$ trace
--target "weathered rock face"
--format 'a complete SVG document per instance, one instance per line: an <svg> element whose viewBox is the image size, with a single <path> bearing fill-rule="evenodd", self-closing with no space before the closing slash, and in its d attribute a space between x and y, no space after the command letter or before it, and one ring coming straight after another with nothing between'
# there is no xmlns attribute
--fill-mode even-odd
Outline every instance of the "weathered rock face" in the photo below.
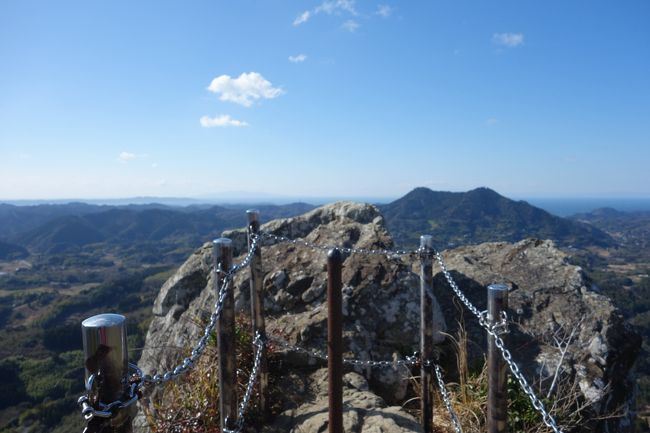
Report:
<svg viewBox="0 0 650 433"><path fill-rule="evenodd" d="M343 377L344 388L343 397L343 428L346 433L407 433L420 432L421 428L418 421L399 407L388 407L382 399L370 391L366 379L358 373L350 372ZM272 427L273 431L295 433L316 433L328 431L328 406L327 369L319 369L309 377L309 393L311 397L308 401L296 408L289 409L280 415Z"/></svg>
<svg viewBox="0 0 650 433"><path fill-rule="evenodd" d="M444 256L458 283L479 310L486 309L486 285L496 282L504 282L510 286L508 315L511 323L508 344L513 356L528 378L541 380L542 391L547 394L550 387L570 386L576 382L585 401L591 404L591 415L618 414L602 421L586 420L581 425L585 431L631 432L634 381L630 371L640 347L640 337L627 325L609 299L591 290L590 284L579 267L568 265L566 255L555 247L551 241L525 240L514 244L490 243L460 248L446 252ZM435 277L434 287L447 318L459 312L448 295L448 285L441 274ZM466 320L472 341L479 341L484 348L484 332L477 328L474 318ZM554 376L559 371L563 379L562 383L552 385Z"/></svg>
<svg viewBox="0 0 650 433"><path fill-rule="evenodd" d="M627 401L632 392L628 374L640 341L626 326L608 299L590 291L579 269L566 263L564 254L545 241L523 241L516 244L487 244L448 251L444 256L460 286L480 310L485 306L485 284L503 281L511 286L509 315L517 324L508 344L517 360L529 377L552 377L558 368L569 377L576 377L583 394L602 414ZM417 258L353 254L345 259L343 271L344 333L344 356L364 360L385 360L412 354L419 346L419 281L413 265ZM268 334L281 336L292 345L324 351L326 347L326 251L285 243L263 247L265 302ZM139 365L146 371L167 370L182 358L181 350L196 342L201 331L198 319L208 316L216 299L210 271L212 247L206 243L164 285L154 305L154 316ZM369 204L338 203L319 208L299 217L273 221L262 226L262 231L322 245L333 244L344 247L375 249L392 248L392 240L377 209ZM390 369L356 370L366 377L351 373L348 378L346 422L351 432L388 432L419 431L412 418L403 411L386 405L400 404L405 395L410 372ZM322 372L314 361L289 350L285 355L288 375L301 375L314 391L293 397L282 416L270 427L271 431L321 432L326 418L326 400L322 394ZM438 273L433 286L443 314L434 318L437 327L453 333L460 316L443 276ZM248 272L243 271L235 279L236 307L244 312L249 310ZM472 346L475 358L481 360L484 335L466 310L464 314L469 334L479 345ZM232 239L236 254L246 251L246 233L242 230L224 233ZM624 431L629 418L610 420L609 431ZM452 355L444 356L449 372L453 371ZM603 422L598 429L605 432L608 425ZM564 344L569 341L568 349L563 352ZM560 341L558 350L554 337Z"/></svg>

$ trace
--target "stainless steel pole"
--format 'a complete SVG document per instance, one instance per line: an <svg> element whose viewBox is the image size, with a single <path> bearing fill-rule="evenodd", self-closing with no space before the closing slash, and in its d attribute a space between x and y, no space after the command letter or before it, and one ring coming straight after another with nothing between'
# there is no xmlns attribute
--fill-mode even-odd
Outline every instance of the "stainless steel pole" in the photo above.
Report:
<svg viewBox="0 0 650 433"><path fill-rule="evenodd" d="M489 334L488 339L488 406L487 429L487 433L507 433L508 429L507 420L507 372L506 365L500 354L493 337ZM488 321L493 325L499 322L503 311L506 311L508 303L508 286L504 284L493 284L488 286L487 290L488 294Z"/></svg>
<svg viewBox="0 0 650 433"><path fill-rule="evenodd" d="M420 314L421 318L420 331L421 373L421 422L424 433L431 433L433 426L433 403L432 399L433 383L432 379L433 367L430 363L426 362L433 360L433 300L429 295L433 287L433 238L429 235L422 235L420 238L420 287L421 309Z"/></svg>
<svg viewBox="0 0 650 433"><path fill-rule="evenodd" d="M100 314L84 320L81 325L83 342L85 365L85 378L87 382L92 374L98 391L89 396L91 405L95 405L97 402L108 403L123 399L128 388L127 382L128 370L128 353L126 333L126 320L124 316L116 314ZM109 433L131 433L134 411L130 408L116 413L114 417L107 419L92 419L84 431L88 433L103 431Z"/></svg>
<svg viewBox="0 0 650 433"><path fill-rule="evenodd" d="M259 243L250 265L250 286L251 308L251 315L253 335L260 334L264 340L266 336L265 330L264 309L263 270L261 248ZM263 349L260 361L259 390L260 390L260 409L265 416L267 411L266 396L266 391L268 384L268 367L266 353L265 349ZM248 222L248 245L249 251L252 246L252 241L253 237L258 235L260 226L258 210L247 210Z"/></svg>
<svg viewBox="0 0 650 433"><path fill-rule="evenodd" d="M231 285L225 297L221 314L217 323L217 334L220 400L219 405L221 420L221 431L235 429L237 418L236 361L235 344L235 322L233 289ZM215 268L215 274L213 278L217 297L225 278L225 273L232 267L232 241L227 238L220 238L213 241L213 261ZM220 268L223 272L216 272Z"/></svg>

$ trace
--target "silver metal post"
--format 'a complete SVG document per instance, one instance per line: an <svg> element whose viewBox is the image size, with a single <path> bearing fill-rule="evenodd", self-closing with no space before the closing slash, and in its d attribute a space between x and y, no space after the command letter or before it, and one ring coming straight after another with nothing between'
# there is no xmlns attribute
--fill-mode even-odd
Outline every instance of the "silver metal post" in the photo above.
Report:
<svg viewBox="0 0 650 433"><path fill-rule="evenodd" d="M260 334L264 340L266 336L265 330L264 307L263 272L262 255L259 244L250 263L250 285L251 307L251 315L253 335ZM261 412L265 415L267 410L266 397L266 391L268 383L268 368L265 347L262 350L260 362L260 373L259 377L260 401L259 401ZM248 222L248 248L251 249L253 236L258 235L260 226L258 210L247 210Z"/></svg>
<svg viewBox="0 0 650 433"><path fill-rule="evenodd" d="M489 334L488 339L488 406L487 429L487 433L507 433L508 429L507 420L507 372L506 365L496 345L493 337ZM499 323L502 319L502 312L506 311L508 303L508 286L504 284L493 284L488 286L487 290L488 294L488 320L491 325Z"/></svg>
<svg viewBox="0 0 650 433"><path fill-rule="evenodd" d="M127 381L128 371L128 353L126 331L126 320L124 316L116 314L100 314L86 319L81 323L85 364L85 378L87 383L92 374L94 387L89 396L89 404L96 406L98 402L109 403L123 399L128 389ZM105 420L93 419L85 431L103 431L113 433L132 433L131 421L135 411L127 409L116 413L115 417Z"/></svg>
<svg viewBox="0 0 650 433"><path fill-rule="evenodd" d="M433 371L433 366L425 361L433 360L433 300L428 293L432 291L433 283L433 240L431 235L422 235L420 238L420 287L421 309L420 314L421 318L420 331L421 373L421 421L424 433L431 433L433 425L432 397L433 385L432 377Z"/></svg>
<svg viewBox="0 0 650 433"><path fill-rule="evenodd" d="M237 418L237 401L235 353L235 322L233 290L231 286L225 297L221 314L217 323L217 333L220 401L219 405L221 420L221 431L235 429ZM215 268L215 274L213 279L217 296L225 278L225 274L232 267L232 241L227 238L220 238L213 241L213 260ZM222 272L217 272L218 268Z"/></svg>

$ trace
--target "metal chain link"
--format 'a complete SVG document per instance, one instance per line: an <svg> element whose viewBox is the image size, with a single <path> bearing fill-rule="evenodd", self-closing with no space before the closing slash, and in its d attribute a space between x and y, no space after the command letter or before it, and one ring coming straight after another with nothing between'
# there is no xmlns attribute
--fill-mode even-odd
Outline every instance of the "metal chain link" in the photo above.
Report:
<svg viewBox="0 0 650 433"><path fill-rule="evenodd" d="M184 358L182 362L174 368L162 374L158 373L153 376L147 374L143 378L143 382L156 386L169 381L187 372L201 356L205 350L211 333L212 333L220 317L228 290L229 290L232 278L231 274L226 274L216 302L208 323L205 327L203 333L196 346L193 348L189 357Z"/></svg>
<svg viewBox="0 0 650 433"><path fill-rule="evenodd" d="M544 424L550 428L556 433L563 433L561 429L557 426L555 419L547 412L543 403L535 394L533 390L521 372L518 366L513 360L510 351L505 347L505 343L501 337L503 326L497 323L493 324L487 320L487 316L485 312L480 312L467 298L461 291L449 272L440 252L436 251L436 258L447 281L456 295L462 302L478 319L479 323L494 340L495 344L500 351L504 360L508 366L513 375L517 380L521 388L528 397L532 405L542 416Z"/></svg>
<svg viewBox="0 0 650 433"><path fill-rule="evenodd" d="M137 372L131 376L132 382L126 395L126 400L117 400L108 404L99 402L93 408L90 397L98 377L94 374L90 376L86 385L86 394L79 397L78 402L82 409L82 414L87 422L95 417L104 418L112 418L119 409L123 409L132 405L139 400L141 394L140 390L145 383L157 386L183 375L189 370L205 351L209 337L216 325L222 312L225 299L234 277L238 272L250 265L253 256L259 244L259 236L255 235L252 239L251 246L248 253L240 263L232 266L226 273L219 267L215 268L215 272L223 274L223 281L218 294L217 300L214 305L214 310L208 323L205 327L203 333L196 346L192 349L190 357L184 358L182 362L172 369L164 373L153 375L145 374L134 364L129 363L129 367Z"/></svg>
<svg viewBox="0 0 650 433"><path fill-rule="evenodd" d="M434 368L437 381L443 401L449 414L454 427L455 433L463 433L462 427L454 410L453 409L450 398L444 383L439 365L434 363Z"/></svg>
<svg viewBox="0 0 650 433"><path fill-rule="evenodd" d="M314 250L318 250L327 251L334 248L338 249L342 252L348 254L378 255L393 256L416 256L420 253L420 249L411 251L403 250L377 249L354 248L331 245L323 245L317 244L301 239L293 239L283 236L260 231L260 236L278 243L290 243L294 245L304 246Z"/></svg>
<svg viewBox="0 0 650 433"><path fill-rule="evenodd" d="M395 368L403 366L410 366L417 365L420 361L419 356L415 354L412 356L406 356L405 359L373 361L374 360L364 360L352 358L344 358L343 363L348 365L360 367L366 367ZM291 351L304 354L308 356L326 361L329 358L327 354L315 349L311 350L298 346L292 345L279 337L271 336L268 340L279 345L283 348ZM425 361L425 365L432 365L434 361L429 360Z"/></svg>
<svg viewBox="0 0 650 433"><path fill-rule="evenodd" d="M231 267L229 274L233 275L236 274L243 269L249 266L252 260L261 240L261 236L256 233L250 233L251 240L251 244L246 255L243 260L239 263Z"/></svg>
<svg viewBox="0 0 650 433"><path fill-rule="evenodd" d="M261 333L257 331L255 336L254 345L256 349L254 361L244 396L239 406L238 413L238 417L236 423L236 428L232 430L224 429L224 433L240 433L244 427L245 421L245 414L251 399L253 390L261 370L261 360L264 349L266 343L262 337Z"/></svg>
<svg viewBox="0 0 650 433"><path fill-rule="evenodd" d="M213 331L218 321L222 311L226 296L235 275L242 270L249 266L258 246L259 236L253 235L251 243L251 247L247 254L241 262L233 266L226 272L222 270L219 265L215 269L215 273L224 275L222 285L219 291L218 298L214 305L214 310L207 325L206 325L202 336L193 350L190 357L186 357L182 362L173 369L163 374L157 374L152 377L148 374L143 377L144 382L156 385L166 382L179 376L187 372L203 353L206 347L210 335Z"/></svg>
<svg viewBox="0 0 650 433"><path fill-rule="evenodd" d="M129 368L135 371L130 376L128 391L125 394L126 400L117 400L107 404L97 400L94 407L91 403L95 396L97 391L98 374L91 374L85 384L86 394L80 396L77 402L82 408L82 414L86 422L90 421L94 418L111 418L116 415L119 410L125 409L131 406L137 402L140 396L139 390L142 373L140 369L134 363L129 363Z"/></svg>

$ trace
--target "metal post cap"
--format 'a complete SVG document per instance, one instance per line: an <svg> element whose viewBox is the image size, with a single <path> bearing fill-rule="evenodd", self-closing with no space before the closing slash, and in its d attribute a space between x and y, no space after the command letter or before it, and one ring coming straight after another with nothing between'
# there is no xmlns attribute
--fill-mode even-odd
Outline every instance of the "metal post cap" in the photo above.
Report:
<svg viewBox="0 0 650 433"><path fill-rule="evenodd" d="M337 248L333 248L329 250L327 256L329 260L340 261L342 257L341 251Z"/></svg>
<svg viewBox="0 0 650 433"><path fill-rule="evenodd" d="M487 287L489 291L498 292L503 292L507 293L509 291L509 287L507 284L501 283L494 283L496 284L491 284Z"/></svg>
<svg viewBox="0 0 650 433"><path fill-rule="evenodd" d="M259 210L255 209L250 209L246 211L246 213L248 217L249 222L257 221L259 218L259 214L260 214Z"/></svg>
<svg viewBox="0 0 650 433"><path fill-rule="evenodd" d="M213 245L218 246L224 247L228 247L232 246L232 240L228 238L222 237L213 240Z"/></svg>
<svg viewBox="0 0 650 433"><path fill-rule="evenodd" d="M120 326L125 322L126 319L123 315L108 313L93 316L84 320L82 323L82 328L109 328L113 327Z"/></svg>
<svg viewBox="0 0 650 433"><path fill-rule="evenodd" d="M425 248L432 249L433 247L433 237L430 235L421 235L420 238L420 246L421 248Z"/></svg>

